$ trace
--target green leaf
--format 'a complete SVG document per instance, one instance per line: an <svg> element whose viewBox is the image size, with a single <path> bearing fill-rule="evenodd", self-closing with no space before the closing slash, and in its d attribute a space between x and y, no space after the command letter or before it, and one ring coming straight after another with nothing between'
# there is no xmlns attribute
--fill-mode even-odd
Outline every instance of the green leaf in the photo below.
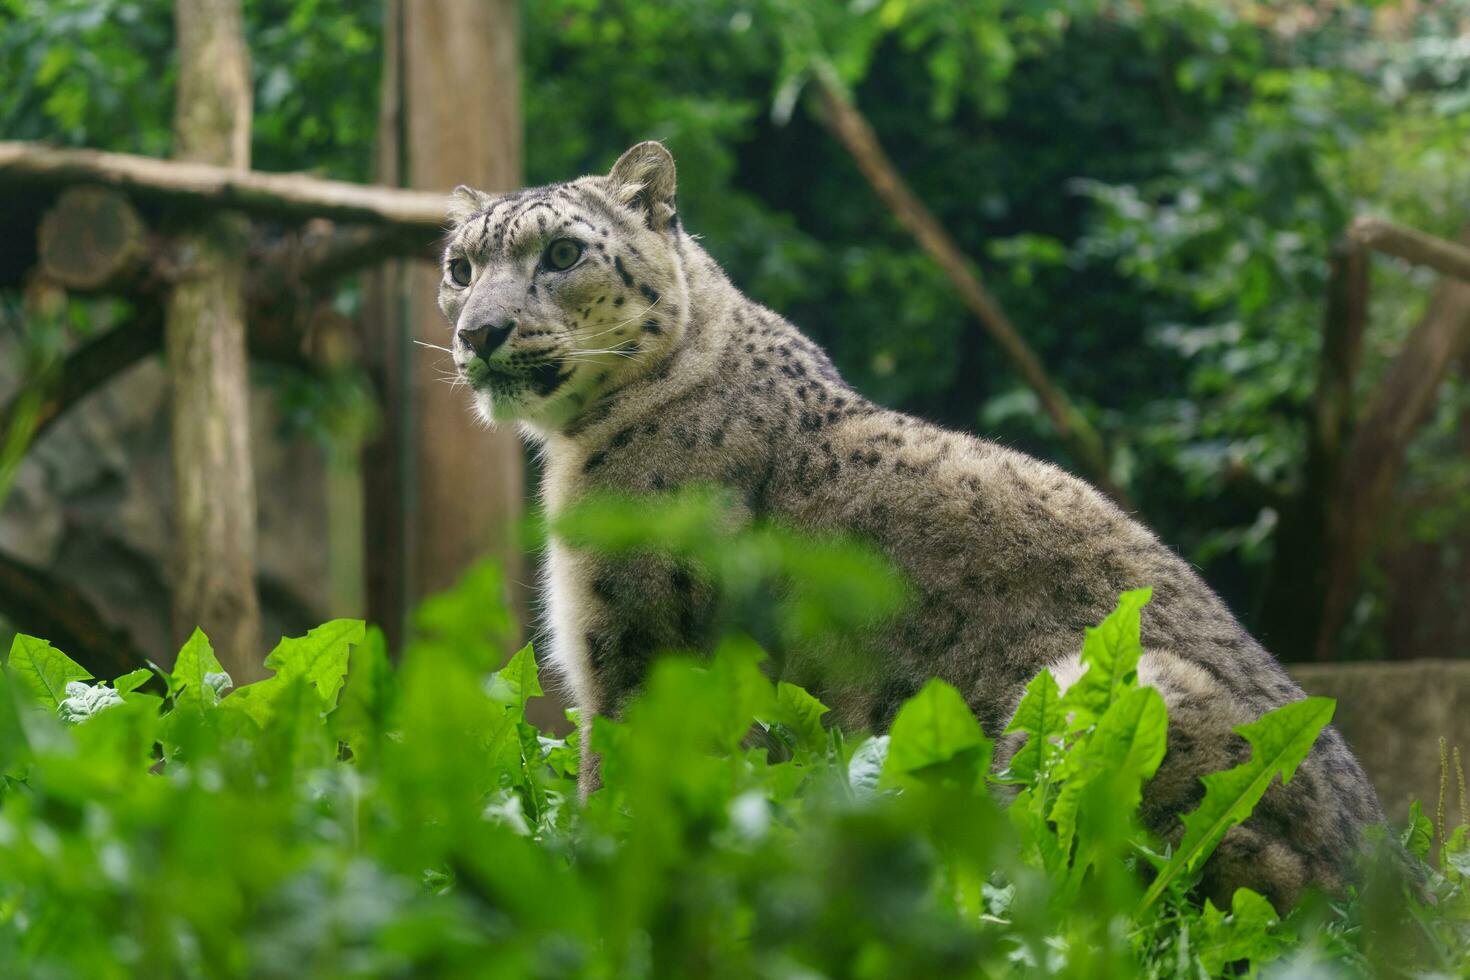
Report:
<svg viewBox="0 0 1470 980"><path fill-rule="evenodd" d="M1103 715L1125 687L1136 680L1137 665L1141 654L1141 610L1151 599L1152 589L1146 588L1123 592L1115 609L1099 626L1086 629L1081 660L1087 671L1067 690L1062 706L1072 713L1072 730L1091 724Z"/></svg>
<svg viewBox="0 0 1470 980"><path fill-rule="evenodd" d="M59 710L61 703L67 696L66 686L69 682L91 680L93 675L46 641L23 634L17 634L14 638L6 667L32 697L53 712Z"/></svg>
<svg viewBox="0 0 1470 980"><path fill-rule="evenodd" d="M530 698L542 696L544 692L540 684L537 666L532 645L528 643L512 656L505 666L491 677L487 685L486 692L493 701L523 709Z"/></svg>
<svg viewBox="0 0 1470 980"><path fill-rule="evenodd" d="M1421 803L1415 799L1411 804L1408 824L1401 837L1401 843L1415 857L1421 860L1426 859L1432 847L1434 832L1434 825L1423 813Z"/></svg>
<svg viewBox="0 0 1470 980"><path fill-rule="evenodd" d="M312 629L303 637L284 637L265 660L265 665L276 671L277 677L283 681L301 678L313 684L321 698L328 706L335 703L347 670L351 646L362 643L366 627L362 620L336 619Z"/></svg>
<svg viewBox="0 0 1470 980"><path fill-rule="evenodd" d="M224 674L222 666L217 659L207 636L197 627L178 655L171 676L170 686L175 692L174 696L176 708L202 712L205 708L215 706L219 701L219 675Z"/></svg>
<svg viewBox="0 0 1470 980"><path fill-rule="evenodd" d="M1183 818L1184 833L1176 852L1145 894L1143 908L1149 907L1178 875L1196 869L1208 858L1230 827L1246 819L1278 773L1283 783L1288 783L1301 763L1306 759L1323 728L1330 722L1336 703L1331 698L1310 697L1271 711L1255 722L1238 726L1234 730L1252 745L1252 759L1234 768L1202 777L1207 792L1198 808Z"/></svg>
<svg viewBox="0 0 1470 980"><path fill-rule="evenodd" d="M1255 970L1277 956L1285 937L1278 934L1279 916L1269 900L1249 888L1238 888L1232 898L1231 913L1227 916L1207 899L1202 913L1197 948L1200 960L1211 976L1222 975L1231 964L1248 959Z"/></svg>
<svg viewBox="0 0 1470 980"><path fill-rule="evenodd" d="M221 710L232 713L243 714L261 728L265 728L274 718L276 701L286 689L279 676L274 676L237 688L221 705Z"/></svg>
<svg viewBox="0 0 1470 980"><path fill-rule="evenodd" d="M116 678L113 682L113 688L121 695L125 695L134 691L148 681L153 676L153 672L146 668L140 668Z"/></svg>
<svg viewBox="0 0 1470 980"><path fill-rule="evenodd" d="M815 749L826 742L826 732L821 718L831 710L818 699L799 686L782 681L778 683L776 691L775 720L790 729L810 748Z"/></svg>
<svg viewBox="0 0 1470 980"><path fill-rule="evenodd" d="M384 731L395 688L395 673L388 656L384 634L377 627L371 627L365 632L364 642L353 647L350 653L347 677L337 706L329 718L336 738L352 746L354 755L361 756L368 740Z"/></svg>
<svg viewBox="0 0 1470 980"><path fill-rule="evenodd" d="M1139 806L1143 784L1154 775L1165 753L1167 728L1167 712L1161 696L1153 688L1136 688L1127 692L1108 709L1093 732L1069 751L1056 775L1062 787L1048 818L1055 826L1062 853L1069 853L1079 825L1086 826L1084 793L1094 782L1103 784L1106 792L1101 799L1093 798L1112 814L1132 814Z"/></svg>
<svg viewBox="0 0 1470 980"><path fill-rule="evenodd" d="M966 753L978 750L988 764L990 745L958 689L935 677L901 707L891 728L884 775L909 774L950 761Z"/></svg>
<svg viewBox="0 0 1470 980"><path fill-rule="evenodd" d="M1062 708L1062 694L1054 675L1048 670L1043 670L1028 684L1025 694L1004 734L1022 732L1029 736L1012 758L1005 777L1007 781L1034 782L1040 774L1046 771L1060 750L1053 740L1066 732L1066 713Z"/></svg>

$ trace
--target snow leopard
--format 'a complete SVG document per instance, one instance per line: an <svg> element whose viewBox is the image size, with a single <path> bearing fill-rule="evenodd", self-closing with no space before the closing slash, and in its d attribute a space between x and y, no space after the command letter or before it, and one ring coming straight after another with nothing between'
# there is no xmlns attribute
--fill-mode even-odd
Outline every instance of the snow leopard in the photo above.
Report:
<svg viewBox="0 0 1470 980"><path fill-rule="evenodd" d="M674 159L661 143L643 142L626 151L608 173L498 195L460 187L452 195L439 301L453 331L452 356L483 419L514 424L543 454L543 505L552 517L592 493L656 494L699 483L725 487L747 517L818 535L846 534L865 540L898 566L913 598L879 630L881 658L861 682L822 686L820 666L794 651L782 662L782 675L813 686L843 729L885 730L901 704L935 676L959 688L989 737L1001 738L1028 682L1045 669L1064 683L1077 678L1083 629L1104 620L1124 590L1151 586L1154 597L1143 613L1140 679L1163 695L1169 714L1166 756L1143 794L1142 821L1165 841L1178 841L1184 814L1203 799L1202 775L1244 762L1250 746L1232 730L1305 695L1185 561L1098 490L1055 466L981 437L940 428L873 403L844 382L825 352L781 316L744 296L679 220ZM550 665L563 679L583 724L583 791L596 787L597 766L585 728L596 714L618 717L661 652L707 648L711 587L676 562L624 560L576 549L553 537L544 566ZM1308 885L1337 890L1350 880L1352 855L1381 812L1375 793L1340 734L1328 727L1289 785L1276 782L1248 820L1232 829L1205 868L1202 891L1224 906L1237 886L1248 884L1284 908Z"/></svg>

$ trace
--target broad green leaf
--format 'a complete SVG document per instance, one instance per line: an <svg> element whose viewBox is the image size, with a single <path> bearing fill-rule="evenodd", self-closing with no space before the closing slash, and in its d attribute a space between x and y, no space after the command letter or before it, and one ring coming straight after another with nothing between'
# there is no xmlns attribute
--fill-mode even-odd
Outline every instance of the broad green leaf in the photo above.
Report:
<svg viewBox="0 0 1470 980"><path fill-rule="evenodd" d="M543 695L532 645L528 643L516 653L504 667L491 676L486 688L487 694L497 702L523 709L530 698Z"/></svg>
<svg viewBox="0 0 1470 980"><path fill-rule="evenodd" d="M1247 959L1257 969L1277 956L1284 940L1291 937L1278 934L1279 916L1269 900L1249 888L1238 888L1232 898L1231 911L1228 916L1206 899L1197 940L1197 949L1200 960L1212 976L1222 975L1231 964Z"/></svg>
<svg viewBox="0 0 1470 980"><path fill-rule="evenodd" d="M232 713L243 714L261 728L266 727L274 718L276 701L284 691L286 686L279 676L273 676L238 688L220 704L222 710Z"/></svg>
<svg viewBox="0 0 1470 980"><path fill-rule="evenodd" d="M12 673L7 670L0 670L0 798L3 798L6 777L18 774L22 770L29 755L28 739L18 709L16 687ZM29 698L28 694L20 696Z"/></svg>
<svg viewBox="0 0 1470 980"><path fill-rule="evenodd" d="M700 727L708 725L719 744L732 750L744 740L756 718L768 716L774 704L774 694L771 682L760 666L767 654L748 636L736 634L723 639L709 662L707 687L714 702L707 718L701 721Z"/></svg>
<svg viewBox="0 0 1470 980"><path fill-rule="evenodd" d="M365 634L364 642L353 647L350 653L347 677L337 707L329 717L335 736L351 746L355 755L362 756L367 741L384 732L395 689L395 673L388 656L384 635L377 627L369 627Z"/></svg>
<svg viewBox="0 0 1470 980"><path fill-rule="evenodd" d="M148 681L153 676L153 672L147 668L140 668L116 678L113 682L113 688L121 695L125 695L134 691Z"/></svg>
<svg viewBox="0 0 1470 980"><path fill-rule="evenodd" d="M957 689L943 680L934 678L900 708L889 733L890 737L884 775L908 774L952 760L963 753L978 750L988 758L990 745L974 716Z"/></svg>
<svg viewBox="0 0 1470 980"><path fill-rule="evenodd" d="M66 687L69 682L91 680L93 675L46 641L23 634L16 634L7 661L7 668L19 682L22 688L49 710L56 712L67 695Z"/></svg>
<svg viewBox="0 0 1470 980"><path fill-rule="evenodd" d="M1408 824L1401 837L1401 843L1414 857L1423 860L1427 857L1433 845L1434 829L1433 823L1423 814L1422 807L1418 799L1411 802Z"/></svg>
<svg viewBox="0 0 1470 980"><path fill-rule="evenodd" d="M1056 774L1061 789L1048 817L1055 826L1062 854L1068 854L1079 826L1086 791L1094 783L1101 784L1105 791L1103 798L1091 797L1114 814L1132 814L1139 806L1143 784L1154 775L1165 753L1167 728L1167 712L1161 696L1153 688L1134 688L1124 694L1108 708L1093 731L1068 752Z"/></svg>
<svg viewBox="0 0 1470 980"><path fill-rule="evenodd" d="M174 696L176 708L201 712L206 708L215 706L219 701L219 678L210 676L224 674L222 666L217 659L207 636L197 627L179 653L171 677L170 687L176 692Z"/></svg>
<svg viewBox="0 0 1470 980"><path fill-rule="evenodd" d="M1183 818L1184 834L1169 864L1160 872L1144 897L1143 908L1149 907L1178 875L1195 870L1208 858L1228 829L1248 817L1277 774L1287 784L1310 752L1323 728L1330 722L1336 703L1331 698L1309 697L1271 711L1255 722L1238 726L1235 731L1252 745L1252 758L1237 767L1202 777L1207 792L1198 808Z"/></svg>
<svg viewBox="0 0 1470 980"><path fill-rule="evenodd" d="M1062 706L1072 713L1072 730L1092 723L1103 715L1125 687L1136 678L1137 665L1141 654L1141 610L1151 599L1152 589L1145 588L1122 593L1115 610L1098 626L1086 629L1081 661L1087 669L1065 694Z"/></svg>
<svg viewBox="0 0 1470 980"><path fill-rule="evenodd" d="M265 660L265 665L275 671L279 679L286 681L297 678L304 678L313 684L324 703L334 705L347 670L350 647L363 642L365 627L364 621L352 619L336 619L309 631L305 637L284 637Z"/></svg>
<svg viewBox="0 0 1470 980"><path fill-rule="evenodd" d="M784 725L799 736L808 747L815 749L826 741L826 731L822 723L822 717L829 712L828 707L801 687L783 681L777 684L776 693L775 720Z"/></svg>
<svg viewBox="0 0 1470 980"><path fill-rule="evenodd" d="M1066 732L1066 713L1061 707L1062 694L1054 676L1049 670L1042 670L1028 685L1025 693L1005 733L1025 732L1028 737L1012 758L1006 774L1007 781L1034 782L1040 773L1045 772L1060 750L1054 740Z"/></svg>

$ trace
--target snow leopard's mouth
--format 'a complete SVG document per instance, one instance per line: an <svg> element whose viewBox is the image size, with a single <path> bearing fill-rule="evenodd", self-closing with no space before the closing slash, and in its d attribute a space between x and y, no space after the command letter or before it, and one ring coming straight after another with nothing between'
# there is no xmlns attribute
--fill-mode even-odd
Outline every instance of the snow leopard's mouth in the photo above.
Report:
<svg viewBox="0 0 1470 980"><path fill-rule="evenodd" d="M524 388L543 398L551 396L571 378L573 370L565 367L564 359L552 358L538 363L523 365L492 365L477 357L461 371L475 391L487 391L494 394L520 394Z"/></svg>

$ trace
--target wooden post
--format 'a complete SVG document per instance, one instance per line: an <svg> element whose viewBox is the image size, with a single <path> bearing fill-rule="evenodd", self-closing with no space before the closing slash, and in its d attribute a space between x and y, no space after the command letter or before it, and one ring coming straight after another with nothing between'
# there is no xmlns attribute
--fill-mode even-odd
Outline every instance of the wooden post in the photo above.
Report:
<svg viewBox="0 0 1470 980"><path fill-rule="evenodd" d="M256 501L249 439L248 364L245 339L245 221L236 214L214 214L179 240L180 275L165 304L165 345L172 396L172 455L176 497L173 584L173 631L181 642L196 625L209 634L220 660L239 685L264 676L256 570ZM238 0L177 0L175 10L180 74L175 108L173 156L177 159L248 169L252 88Z"/></svg>
<svg viewBox="0 0 1470 980"><path fill-rule="evenodd" d="M437 307L439 267L418 265L388 272L388 281L373 287L376 378L386 413L382 440L367 453L365 476L369 614L396 640L400 636L404 605L452 584L471 563L490 554L500 557L510 582L524 580L513 532L522 512L524 469L518 437L508 427L489 432L473 417L464 392L441 383L442 372L453 368L437 352L411 345L413 339L444 346L450 331ZM513 0L444 0L431 4L389 0L384 105L380 125L379 180L439 191L463 183L494 192L520 186L522 150L516 4ZM472 66L473 84L465 84L466 66Z"/></svg>

